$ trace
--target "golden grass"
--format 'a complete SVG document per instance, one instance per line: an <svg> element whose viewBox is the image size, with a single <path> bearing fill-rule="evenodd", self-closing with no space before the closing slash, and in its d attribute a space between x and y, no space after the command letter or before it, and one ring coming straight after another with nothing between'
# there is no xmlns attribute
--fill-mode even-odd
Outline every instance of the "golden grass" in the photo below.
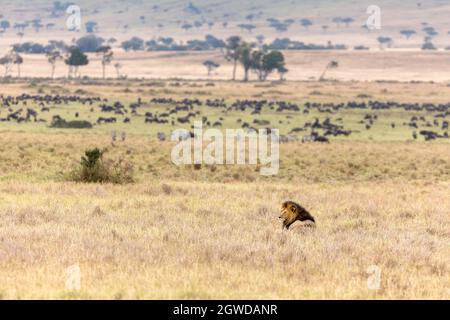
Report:
<svg viewBox="0 0 450 320"><path fill-rule="evenodd" d="M313 184L239 183L233 184L174 182L142 183L130 186L86 185L67 183L28 183L0 182L0 237L2 244L0 264L2 283L0 291L1 298L182 298L241 298L258 299L353 298L360 299L413 298L449 298L450 233L448 229L450 204L448 193L449 183L371 182L342 185ZM287 199L295 199L308 208L317 218L316 230L284 232L277 218L280 203ZM72 292L65 288L66 268L75 264L81 267L81 290ZM368 290L366 269L374 264L381 269L381 289L376 291Z"/></svg>
<svg viewBox="0 0 450 320"><path fill-rule="evenodd" d="M349 298L364 299L449 298L449 224L450 200L448 196L450 167L449 147L445 144L372 143L294 144L282 145L281 173L274 178L261 177L254 167L204 167L200 170L173 167L169 157L171 143L162 143L135 136L124 144L109 145L108 137L73 134L50 134L2 133L0 199L0 277L2 281L0 292L1 298L103 298L107 299L204 298L274 299L285 298ZM85 146L108 145L112 158L127 155L137 168L137 184L121 186L71 183L62 181L63 175L78 159ZM310 210L318 221L315 230L283 232L277 218L280 204L287 199L295 200ZM81 291L66 290L66 268L75 264L81 267ZM367 267L375 265L381 269L381 289L376 291L367 289Z"/></svg>
<svg viewBox="0 0 450 320"><path fill-rule="evenodd" d="M97 147L107 150L106 157L113 160L123 159L133 165L137 181L142 182L154 180L224 182L254 182L282 181L337 183L357 181L369 181L401 179L435 182L450 180L450 150L448 143L430 142L366 142L334 141L329 144L303 143L280 144L280 169L278 175L271 177L261 176L256 165L237 166L233 165L204 165L201 170L194 170L192 165L176 166L171 161L172 142L160 142L155 139L142 136L129 136L125 142L112 143L109 135L95 135L76 133L50 133L32 133L20 132L2 133L3 143L0 147L0 180L7 181L15 180L40 182L53 181L63 181L67 173L77 165L86 149Z"/></svg>

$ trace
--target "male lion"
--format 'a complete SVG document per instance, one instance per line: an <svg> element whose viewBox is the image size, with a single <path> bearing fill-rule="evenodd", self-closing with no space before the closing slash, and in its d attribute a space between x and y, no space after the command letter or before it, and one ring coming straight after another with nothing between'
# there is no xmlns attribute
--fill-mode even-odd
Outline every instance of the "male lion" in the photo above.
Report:
<svg viewBox="0 0 450 320"><path fill-rule="evenodd" d="M292 201L287 201L282 204L279 218L283 220L282 225L282 229L286 228L287 229L296 221L312 221L315 225L315 220L313 216L305 209L296 203Z"/></svg>

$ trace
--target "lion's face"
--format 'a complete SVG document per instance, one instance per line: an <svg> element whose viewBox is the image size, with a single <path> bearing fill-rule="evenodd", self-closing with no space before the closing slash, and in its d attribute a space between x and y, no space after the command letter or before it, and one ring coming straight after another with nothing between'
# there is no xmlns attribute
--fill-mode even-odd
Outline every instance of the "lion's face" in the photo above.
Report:
<svg viewBox="0 0 450 320"><path fill-rule="evenodd" d="M288 228L288 226L294 222L296 220L298 212L298 208L297 207L294 203L290 202L286 202L282 204L279 219L283 220L283 226Z"/></svg>

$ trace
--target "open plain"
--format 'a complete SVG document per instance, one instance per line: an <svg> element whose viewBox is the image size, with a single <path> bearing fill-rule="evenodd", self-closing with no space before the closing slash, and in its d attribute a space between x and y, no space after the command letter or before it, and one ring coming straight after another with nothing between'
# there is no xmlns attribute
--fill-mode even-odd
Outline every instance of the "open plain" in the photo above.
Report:
<svg viewBox="0 0 450 320"><path fill-rule="evenodd" d="M59 95L101 98L91 105L78 103L57 104L45 103L50 111L41 113L39 104L29 100L26 107L38 110L38 117L48 122L2 122L0 154L0 297L5 298L98 298L117 299L140 298L246 298L251 299L306 298L407 299L449 298L449 276L450 150L447 138L426 142L421 135L415 141L410 134L416 129L407 125L413 116L433 121L435 113L426 111L343 109L330 113L312 109L309 114L303 113L305 102L338 102L371 100L442 104L450 98L448 87L442 83L292 82L274 84L191 81L69 81L62 83L36 79L31 81L11 81L1 86L3 98L27 93L34 97ZM193 108L213 122L222 118L223 127L237 127L236 118L252 123L253 118L266 120L283 135L316 119L341 118L344 128L355 131L347 137L332 137L329 144L296 141L280 144L280 173L272 177L260 176L257 166L203 166L198 170L189 165L178 167L171 162L170 151L174 142L157 140L157 132L171 133L173 125L145 123L143 113L151 111L161 114L172 107L168 104L151 103L151 98L198 99L202 101L226 98L227 105L244 98L292 101L300 106L300 111L268 111L261 114L203 106ZM122 185L73 183L67 180L67 174L78 162L85 149L93 147L107 149L106 157L127 160L134 168L135 183ZM318 221L315 229L282 231L278 217L280 204L287 199L294 199L310 210ZM96 124L96 118L106 115L99 105L121 101L126 107L139 99L143 101L137 115L119 115L116 123ZM76 118L94 122L93 129L61 129L48 127L55 114L69 121ZM69 290L66 285L68 268L75 265L80 268L81 290ZM381 284L378 290L367 289L372 265L381 270ZM377 115L377 120L368 131L361 121L366 114ZM1 109L0 118L25 106L19 104ZM112 131L126 132L126 141L112 141ZM122 122L128 116L132 122Z"/></svg>

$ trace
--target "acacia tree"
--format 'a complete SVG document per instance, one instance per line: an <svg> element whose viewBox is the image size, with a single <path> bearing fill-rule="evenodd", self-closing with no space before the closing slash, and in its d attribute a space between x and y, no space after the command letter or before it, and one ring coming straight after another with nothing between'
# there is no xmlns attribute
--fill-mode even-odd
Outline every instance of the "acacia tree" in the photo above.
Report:
<svg viewBox="0 0 450 320"><path fill-rule="evenodd" d="M112 45L117 42L117 39L113 37L111 39L110 37L107 41L108 45Z"/></svg>
<svg viewBox="0 0 450 320"><path fill-rule="evenodd" d="M68 76L70 77L72 74L77 77L78 73L78 69L80 66L84 66L88 64L89 62L88 57L77 47L70 47L68 56L65 60L65 64L69 66L69 72Z"/></svg>
<svg viewBox="0 0 450 320"><path fill-rule="evenodd" d="M259 81L265 81L270 74L275 70L278 70L285 65L284 56L280 51L275 50L268 52L261 50L257 50L252 53L252 70L257 74Z"/></svg>
<svg viewBox="0 0 450 320"><path fill-rule="evenodd" d="M47 60L51 65L52 69L51 70L51 79L55 78L54 77L55 70L56 66L56 62L63 59L63 57L60 52L61 51L50 51L46 53Z"/></svg>
<svg viewBox="0 0 450 320"><path fill-rule="evenodd" d="M190 23L185 23L180 27L182 28L186 31L187 31L193 27Z"/></svg>
<svg viewBox="0 0 450 320"><path fill-rule="evenodd" d="M226 50L225 57L228 61L232 61L233 63L233 67L232 80L235 80L236 76L236 73L237 63L239 59L240 50L239 50L241 43L241 38L238 36L232 36L227 39L226 46Z"/></svg>
<svg viewBox="0 0 450 320"><path fill-rule="evenodd" d="M89 21L85 24L86 32L89 33L93 33L97 31L97 27L98 27L97 23L93 21Z"/></svg>
<svg viewBox="0 0 450 320"><path fill-rule="evenodd" d="M307 31L312 24L313 24L311 20L309 19L302 19L301 18L300 23Z"/></svg>
<svg viewBox="0 0 450 320"><path fill-rule="evenodd" d="M256 28L256 26L252 24L239 24L238 27L244 30L247 30L250 34L252 31L252 30Z"/></svg>
<svg viewBox="0 0 450 320"><path fill-rule="evenodd" d="M327 65L325 69L321 75L319 79L319 81L323 81L325 80L325 76L326 72L330 69L338 68L339 65L337 61L333 60L327 64Z"/></svg>
<svg viewBox="0 0 450 320"><path fill-rule="evenodd" d="M20 79L21 73L21 69L20 67L22 63L23 65L23 60L22 56L18 53L14 51L13 50L10 54L11 63L17 65L18 78L19 77Z"/></svg>
<svg viewBox="0 0 450 320"><path fill-rule="evenodd" d="M220 64L217 63L211 60L207 60L203 62L203 65L207 68L208 76L210 76L212 71L220 67Z"/></svg>
<svg viewBox="0 0 450 320"><path fill-rule="evenodd" d="M401 34L407 38L405 39L409 39L412 35L416 34L416 31L411 29L403 29L405 30L401 30L400 33Z"/></svg>
<svg viewBox="0 0 450 320"><path fill-rule="evenodd" d="M342 24L342 20L343 18L341 17L335 17L332 19L332 23L333 21L339 29L341 22Z"/></svg>
<svg viewBox="0 0 450 320"><path fill-rule="evenodd" d="M424 38L424 42L421 48L423 50L436 50L436 48L432 42L432 38L428 36Z"/></svg>
<svg viewBox="0 0 450 320"><path fill-rule="evenodd" d="M97 54L100 55L101 55L102 71L102 76L104 80L105 78L105 71L106 65L108 65L112 62L113 58L113 51L112 51L110 46L102 46L97 49Z"/></svg>
<svg viewBox="0 0 450 320"><path fill-rule="evenodd" d="M350 24L354 22L354 19L350 17L344 17L346 18L342 18L341 21L343 23L347 26L345 27L349 27Z"/></svg>
<svg viewBox="0 0 450 320"><path fill-rule="evenodd" d="M281 66L277 69L277 73L278 72L280 77L280 81L284 81L285 80L284 77L285 74L288 73L289 70L283 65Z"/></svg>
<svg viewBox="0 0 450 320"><path fill-rule="evenodd" d="M263 35L260 35L256 36L256 39L260 48L262 48L264 44L265 36Z"/></svg>
<svg viewBox="0 0 450 320"><path fill-rule="evenodd" d="M41 19L36 19L32 21L32 26L35 30L38 33L43 26L42 22L41 24Z"/></svg>
<svg viewBox="0 0 450 320"><path fill-rule="evenodd" d="M242 66L244 70L244 81L248 81L248 73L252 66L252 49L251 45L245 42L240 45L239 52L239 61Z"/></svg>
<svg viewBox="0 0 450 320"><path fill-rule="evenodd" d="M378 41L380 45L380 49L383 49L383 45L386 44L389 48L392 44L392 39L389 37L388 37L381 36L377 38L377 42Z"/></svg>
<svg viewBox="0 0 450 320"><path fill-rule="evenodd" d="M114 66L115 70L116 68L117 78L121 78L121 74L120 71L122 67L122 64L119 63L115 63Z"/></svg>
<svg viewBox="0 0 450 320"><path fill-rule="evenodd" d="M0 27L3 32L4 32L11 26L9 21L7 20L4 20L0 21Z"/></svg>
<svg viewBox="0 0 450 320"><path fill-rule="evenodd" d="M6 55L0 58L0 65L3 66L4 70L4 77L7 77L12 65L11 55Z"/></svg>

